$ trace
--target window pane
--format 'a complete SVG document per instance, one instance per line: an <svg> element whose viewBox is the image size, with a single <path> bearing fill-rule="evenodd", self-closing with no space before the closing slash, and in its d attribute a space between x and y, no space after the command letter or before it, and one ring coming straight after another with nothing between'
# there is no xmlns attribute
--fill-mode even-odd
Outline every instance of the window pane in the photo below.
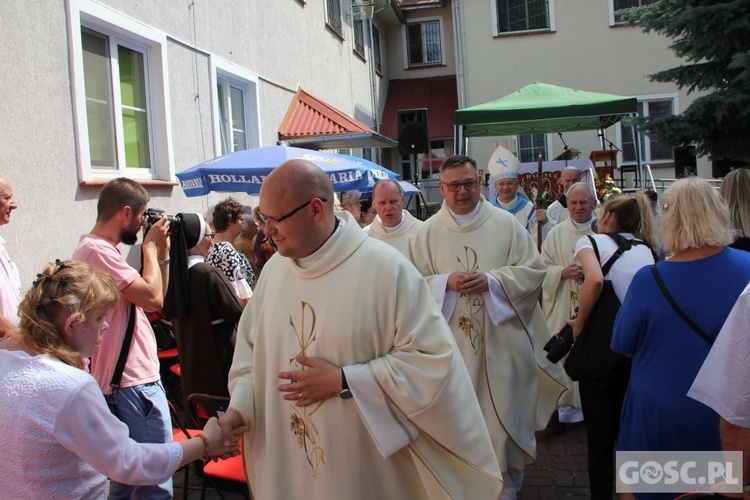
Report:
<svg viewBox="0 0 750 500"><path fill-rule="evenodd" d="M509 32L549 28L548 9L547 0L497 0L498 22L498 33Z"/></svg>
<svg viewBox="0 0 750 500"><path fill-rule="evenodd" d="M423 24L426 46L426 61L430 63L441 63L441 50L440 29L440 25L439 21L430 21Z"/></svg>
<svg viewBox="0 0 750 500"><path fill-rule="evenodd" d="M408 60L409 65L421 64L425 61L423 59L422 36L421 24L409 24L407 27L408 44L409 62Z"/></svg>
<svg viewBox="0 0 750 500"><path fill-rule="evenodd" d="M373 44L375 68L379 73L381 70L380 47L379 30L373 25L372 24Z"/></svg>
<svg viewBox="0 0 750 500"><path fill-rule="evenodd" d="M654 138L649 137L650 141L650 160L667 160L672 159L672 148L667 144ZM653 101L648 103L648 115L652 118L672 115L672 100L665 100L663 101Z"/></svg>
<svg viewBox="0 0 750 500"><path fill-rule="evenodd" d="M355 50L364 56L364 22L361 20L355 20L353 23L354 38Z"/></svg>
<svg viewBox="0 0 750 500"><path fill-rule="evenodd" d="M327 16L328 24L336 30L340 34L342 30L341 21L340 0L327 0Z"/></svg>
<svg viewBox="0 0 750 500"><path fill-rule="evenodd" d="M231 87L230 97L232 114L232 125L233 151L243 150L247 149L247 136L245 114L245 104L244 93L242 89L235 87Z"/></svg>
<svg viewBox="0 0 750 500"><path fill-rule="evenodd" d="M131 168L151 168L146 94L145 87L145 71L143 53L118 45L118 57L121 93L124 147L125 151L125 166Z"/></svg>
<svg viewBox="0 0 750 500"><path fill-rule="evenodd" d="M531 162L538 161L538 155L540 150L544 150L545 146L545 134L527 134L518 136L518 157L520 162Z"/></svg>
<svg viewBox="0 0 750 500"><path fill-rule="evenodd" d="M621 122L622 149L623 161L625 163L635 163L636 159L633 123L634 119L626 116ZM643 102L637 102L637 111L638 117L634 118L642 117L644 113ZM642 159L644 159L644 137L641 132L640 137L642 148Z"/></svg>
<svg viewBox="0 0 750 500"><path fill-rule="evenodd" d="M227 95L226 94L226 85L224 79L217 79L217 97L219 117L219 128L221 144L221 154L226 154L231 152L228 141L229 134L228 131L228 119L226 108Z"/></svg>
<svg viewBox="0 0 750 500"><path fill-rule="evenodd" d="M82 42L86 107L88 131L89 152L92 166L115 169L117 164L116 156L113 105L109 50L109 42L108 37L82 29Z"/></svg>

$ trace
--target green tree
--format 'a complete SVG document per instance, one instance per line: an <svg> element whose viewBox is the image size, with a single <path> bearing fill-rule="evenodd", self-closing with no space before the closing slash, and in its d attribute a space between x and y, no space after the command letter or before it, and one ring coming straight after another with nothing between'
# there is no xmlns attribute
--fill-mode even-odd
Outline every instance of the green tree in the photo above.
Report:
<svg viewBox="0 0 750 500"><path fill-rule="evenodd" d="M686 63L648 76L652 81L674 82L681 88L687 88L688 92L706 92L679 115L644 120L646 132L674 146L695 144L698 153L716 159L750 161L750 0L658 0L648 5L619 11L628 21L637 22L645 32L656 32L672 39L671 50Z"/></svg>

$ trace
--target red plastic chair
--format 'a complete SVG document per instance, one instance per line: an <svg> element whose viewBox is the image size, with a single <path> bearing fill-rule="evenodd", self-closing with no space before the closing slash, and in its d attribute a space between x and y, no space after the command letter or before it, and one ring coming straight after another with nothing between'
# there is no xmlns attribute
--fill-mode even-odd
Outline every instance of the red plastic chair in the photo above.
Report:
<svg viewBox="0 0 750 500"><path fill-rule="evenodd" d="M173 442L182 442L197 436L202 432L201 429L195 429L187 428L180 423L174 406L169 400L168 402L173 428ZM189 470L189 463L182 467L184 471L183 498L187 500L188 496Z"/></svg>
<svg viewBox="0 0 750 500"><path fill-rule="evenodd" d="M247 488L247 480L241 454L229 459L206 463L203 468L204 478L201 493L201 499L205 499L207 481L211 481L212 485L222 499L224 498L214 480L243 484ZM202 428L211 417L220 417L226 412L229 405L229 398L204 394L191 394L187 399L187 410L196 426ZM249 489L243 489L242 494L249 499Z"/></svg>

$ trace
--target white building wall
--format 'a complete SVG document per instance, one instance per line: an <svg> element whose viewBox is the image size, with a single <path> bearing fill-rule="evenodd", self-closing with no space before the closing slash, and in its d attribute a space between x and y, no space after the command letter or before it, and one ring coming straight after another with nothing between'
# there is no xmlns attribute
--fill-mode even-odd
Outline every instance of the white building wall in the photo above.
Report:
<svg viewBox="0 0 750 500"><path fill-rule="evenodd" d="M554 12L554 32L493 37L493 27L496 22L492 12L492 0L461 0L468 107L498 99L535 81L583 90L635 97L659 94L673 94L677 96L678 112L684 110L697 96L678 89L674 83L649 82L648 74L682 64L668 48L671 40L656 34L646 34L637 26L609 26L611 0L549 0ZM581 150L581 158L587 158L590 151L600 148L595 131L565 133L566 144ZM499 137L470 139L469 153L483 166L499 142ZM704 159L699 159L699 175L711 178L710 164ZM674 177L673 168L655 168L654 177ZM552 158L563 151L562 141L554 134ZM607 131L607 138L620 145L615 126Z"/></svg>
<svg viewBox="0 0 750 500"><path fill-rule="evenodd" d="M96 218L96 202L101 185L87 186L79 185L69 43L68 10L70 2L105 8L166 36L167 97L171 132L172 174L218 154L214 142L214 87L211 83L211 59L217 57L257 76L260 145L276 144L276 133L298 85L329 104L369 125L373 124L369 60L365 63L353 54L353 36L348 3L342 0L344 40L325 27L325 2L309 2L248 0L237 2L152 0L144 3L127 0L65 0L36 0L28 2L1 2L0 7L0 48L4 54L0 66L4 81L0 102L0 144L3 154L0 170L12 183L19 209L13 213L11 224L0 228L0 235L7 240L7 249L21 270L22 288L26 289L43 264L53 259L70 257L80 235L90 231ZM147 186L153 206L171 212L204 211L227 195L214 193L202 198L186 198L178 185L170 186ZM247 195L235 194L243 203L250 203ZM384 66L388 57L384 48L381 54ZM385 45L384 29L380 41Z"/></svg>

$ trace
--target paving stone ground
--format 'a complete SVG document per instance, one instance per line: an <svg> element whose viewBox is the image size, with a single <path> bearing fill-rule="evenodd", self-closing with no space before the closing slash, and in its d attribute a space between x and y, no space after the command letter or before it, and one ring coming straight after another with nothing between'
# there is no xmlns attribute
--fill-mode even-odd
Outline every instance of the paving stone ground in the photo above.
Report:
<svg viewBox="0 0 750 500"><path fill-rule="evenodd" d="M566 425L563 429L555 430L548 429L537 433L537 462L526 470L522 490L520 496L521 500L550 500L563 498L567 500L588 500L590 496L587 467L587 457L586 434L584 426L580 424Z"/></svg>

